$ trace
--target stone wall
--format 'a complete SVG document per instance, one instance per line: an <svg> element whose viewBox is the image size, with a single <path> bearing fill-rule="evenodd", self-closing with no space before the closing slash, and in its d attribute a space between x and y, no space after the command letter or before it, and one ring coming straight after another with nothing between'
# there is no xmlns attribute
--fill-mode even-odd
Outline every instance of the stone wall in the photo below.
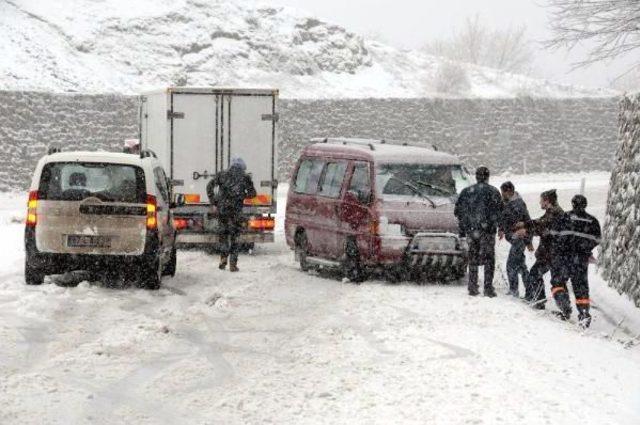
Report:
<svg viewBox="0 0 640 425"><path fill-rule="evenodd" d="M628 294L640 308L640 94L622 98L620 103L619 124L619 142L610 185L601 251L601 261L604 271L604 276L612 287L616 288L619 292Z"/></svg>
<svg viewBox="0 0 640 425"><path fill-rule="evenodd" d="M2 147L0 153L0 190L13 190L27 188L37 160L46 153L48 147L53 143L59 144L66 150L121 150L124 139L137 137L138 129L137 98L114 95L87 95L0 91L0 143Z"/></svg>
<svg viewBox="0 0 640 425"><path fill-rule="evenodd" d="M508 170L515 172L555 172L612 169L616 143L617 100L610 98L557 100L545 99L373 99L351 100L281 100L279 105L281 116L279 133L280 143L279 178L287 179L300 150L312 137L345 136L396 139L437 145L439 149L455 153L463 157L471 168L482 163L498 172ZM67 149L90 149L121 150L123 139L137 136L137 98L115 95L94 95L54 94L0 91L0 142L3 148L0 154L0 190L22 189L27 186L36 161L53 141Z"/></svg>
<svg viewBox="0 0 640 425"><path fill-rule="evenodd" d="M292 101L281 102L282 127L281 168L285 175L300 150L310 137L345 136L404 140L436 145L440 150L451 152L463 157L470 167L485 165L497 172L509 170L518 173L599 170L607 171L612 168L616 144L617 98L559 100L555 99L388 99Z"/></svg>

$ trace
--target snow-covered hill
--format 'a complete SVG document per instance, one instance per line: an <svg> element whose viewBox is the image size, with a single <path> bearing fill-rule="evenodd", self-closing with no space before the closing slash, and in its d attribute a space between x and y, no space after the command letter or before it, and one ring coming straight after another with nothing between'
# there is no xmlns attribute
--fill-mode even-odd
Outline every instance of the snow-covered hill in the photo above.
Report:
<svg viewBox="0 0 640 425"><path fill-rule="evenodd" d="M69 0L54 2L35 0L0 0L0 89L19 89L61 92L117 92L132 93L169 84L281 87L283 96L293 98L379 97L424 97L444 94L477 97L510 97L526 95L536 97L610 96L610 91L571 87L468 65L461 65L466 81L455 92L443 93L438 80L448 64L442 59L414 51L404 51L367 40L338 26L326 23L290 8L256 4L252 1L205 0Z"/></svg>

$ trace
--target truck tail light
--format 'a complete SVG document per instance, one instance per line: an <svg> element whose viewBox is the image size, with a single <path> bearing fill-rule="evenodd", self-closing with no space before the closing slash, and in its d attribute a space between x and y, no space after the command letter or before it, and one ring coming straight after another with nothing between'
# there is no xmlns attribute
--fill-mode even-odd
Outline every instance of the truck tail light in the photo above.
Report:
<svg viewBox="0 0 640 425"><path fill-rule="evenodd" d="M246 206L267 206L272 205L272 197L269 195L262 194L258 194L256 197L244 199L243 204Z"/></svg>
<svg viewBox="0 0 640 425"><path fill-rule="evenodd" d="M146 202L146 209L147 213L146 220L146 226L148 230L157 230L158 226L157 209L157 201L156 197L151 195L147 195Z"/></svg>
<svg viewBox="0 0 640 425"><path fill-rule="evenodd" d="M376 236L380 234L380 222L377 220L372 220L369 224L369 230L371 235Z"/></svg>
<svg viewBox="0 0 640 425"><path fill-rule="evenodd" d="M201 198L199 194L184 194L184 202L187 204L196 204L201 202Z"/></svg>
<svg viewBox="0 0 640 425"><path fill-rule="evenodd" d="M183 230L187 228L188 226L188 220L183 218L174 218L173 222L174 226L175 229L179 231L179 230Z"/></svg>
<svg viewBox="0 0 640 425"><path fill-rule="evenodd" d="M37 215L38 195L38 191L29 191L28 206L26 225L29 227L35 227L37 223Z"/></svg>
<svg viewBox="0 0 640 425"><path fill-rule="evenodd" d="M249 229L254 230L262 231L269 230L273 230L275 227L275 219L271 217L254 217L249 220L248 225Z"/></svg>

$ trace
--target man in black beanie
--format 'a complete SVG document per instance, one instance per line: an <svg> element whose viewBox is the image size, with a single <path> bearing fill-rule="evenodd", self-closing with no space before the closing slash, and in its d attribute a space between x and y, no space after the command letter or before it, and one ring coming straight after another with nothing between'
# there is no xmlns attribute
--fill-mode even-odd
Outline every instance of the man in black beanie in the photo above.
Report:
<svg viewBox="0 0 640 425"><path fill-rule="evenodd" d="M575 195L572 200L573 209L555 221L550 232L554 237L554 256L552 264L552 292L563 319L568 319L571 314L571 308L569 295L567 291L567 282L571 279L580 324L584 327L589 327L591 322L588 276L588 265L594 248L600 243L601 233L601 228L598 220L586 212L587 200L583 195Z"/></svg>
<svg viewBox="0 0 640 425"><path fill-rule="evenodd" d="M479 167L476 171L476 177L477 183L461 191L456 203L454 213L458 220L460 233L467 238L469 249L469 276L468 287L469 295L474 296L478 295L478 272L479 266L484 266L484 295L488 297L496 297L493 281L495 266L495 248L497 228L502 216L503 204L500 192L488 183L490 175L489 169L485 167Z"/></svg>

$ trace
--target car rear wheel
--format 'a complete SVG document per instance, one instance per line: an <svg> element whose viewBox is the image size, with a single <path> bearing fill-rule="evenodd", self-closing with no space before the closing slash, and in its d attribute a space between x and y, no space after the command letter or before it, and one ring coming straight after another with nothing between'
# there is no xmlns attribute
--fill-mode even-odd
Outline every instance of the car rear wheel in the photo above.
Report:
<svg viewBox="0 0 640 425"><path fill-rule="evenodd" d="M25 283L28 285L41 285L44 281L45 274L40 270L36 268L32 267L27 263L25 263Z"/></svg>
<svg viewBox="0 0 640 425"><path fill-rule="evenodd" d="M163 273L164 276L169 276L174 277L176 272L177 266L177 250L175 246L175 244L172 249L168 263L165 265Z"/></svg>
<svg viewBox="0 0 640 425"><path fill-rule="evenodd" d="M361 262L359 251L355 241L349 239L346 244L342 262L343 276L350 280L351 282L358 283L363 282L366 278L365 272Z"/></svg>
<svg viewBox="0 0 640 425"><path fill-rule="evenodd" d="M308 248L308 243L305 231L303 231L297 235L296 239L295 250L295 254L296 258L299 262L301 270L305 272L309 270L309 266L307 262Z"/></svg>
<svg viewBox="0 0 640 425"><path fill-rule="evenodd" d="M141 273L140 280L144 288L150 290L159 290L161 283L162 271L159 258L155 258L154 260L149 263L142 266L140 271Z"/></svg>

